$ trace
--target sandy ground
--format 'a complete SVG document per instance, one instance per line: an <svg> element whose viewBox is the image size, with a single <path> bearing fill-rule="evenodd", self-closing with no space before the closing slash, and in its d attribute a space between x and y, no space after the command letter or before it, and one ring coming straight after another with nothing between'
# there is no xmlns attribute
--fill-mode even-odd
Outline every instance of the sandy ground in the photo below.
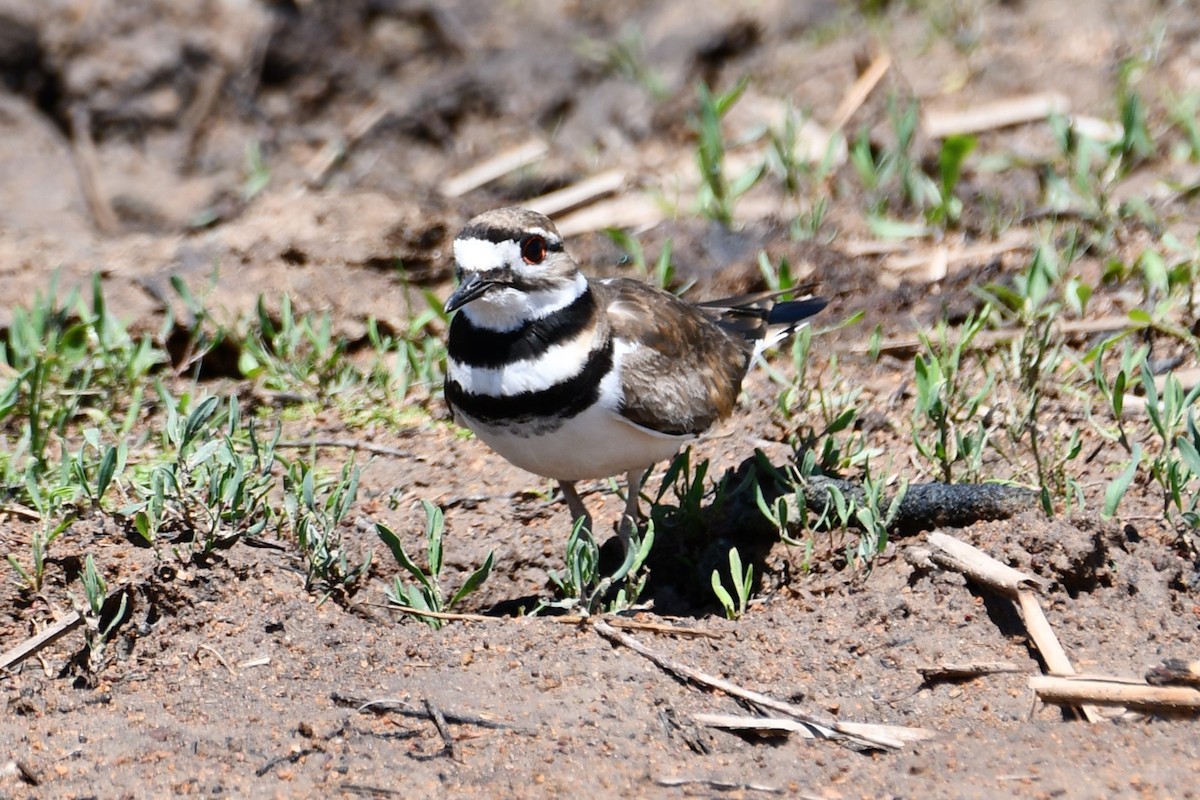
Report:
<svg viewBox="0 0 1200 800"><path fill-rule="evenodd" d="M135 546L109 518L84 515L55 546L50 588L29 599L9 580L0 594L0 644L16 644L66 614L85 552L132 592L108 665L89 681L80 675L82 637L70 634L0 677L8 712L0 721L0 797L772 796L851 797L1196 797L1200 747L1192 720L1130 715L1091 725L1034 699L1027 680L1043 668L1012 604L945 570L913 566L904 554L920 539L895 540L868 575L844 564L845 532L816 537L811 557L779 542L759 548L757 599L741 620L725 621L707 593L710 552L690 552L696 531L667 529L638 622L664 622L687 632L626 631L665 658L843 720L929 728L937 736L891 753L781 736L738 735L698 726L695 713L748 714L733 696L687 683L584 624L512 614L549 595L548 570L561 569L567 519L541 479L519 472L453 428L436 396L405 424L348 429L335 411L287 422L289 436L352 436L410 454L369 459L348 536L357 552L376 551L373 571L353 599L317 603L294 551L237 545L198 565ZM722 86L753 76L728 125L743 134L770 119L784 99L828 124L860 70L882 50L893 66L845 128L888 136L886 96L917 97L927 110L953 112L1011 96L1054 91L1080 116L1115 120L1114 80L1122 58L1154 49L1149 94L1200 87L1199 27L1187 4L1122 2L937 3L865 20L838 3L308 2L64 2L39 5L0 1L0 272L6 292L0 328L56 275L60 291L102 274L110 305L137 329L156 332L173 300L170 274L202 288L228 321L288 292L299 311L329 311L339 334L361 344L369 317L402 332L421 288L449 291L449 241L465 219L615 169L670 202L685 200L695 173L689 118L698 79ZM870 238L862 190L846 165L829 181L828 235L808 243L789 238L778 190L763 185L742 199L735 234L691 216L651 215L641 237L651 261L667 238L696 294L757 288L759 250L785 257L830 300L830 322L866 310L866 322L825 335L809 367L819 377L833 359L870 412L868 436L910 464L901 425L912 362L901 350L874 363L862 354L872 328L897 338L977 307L967 287L1008 277L1028 262L1028 248L1001 248L954 262L944 278L897 270L892 255L855 247ZM1137 676L1165 657L1196 658L1200 628L1197 567L1161 519L1161 499L1139 484L1113 523L1089 513L1048 519L1037 511L952 532L1045 582L1045 612L1079 672ZM493 550L497 570L462 610L493 615L435 630L386 608L384 591L397 571L371 530L384 521L416 552L422 538L421 497L446 507L447 584L455 585ZM695 450L719 477L760 448L775 465L786 464L799 422L777 411L778 388L761 371L748 380L740 413ZM1039 211L1034 170L964 176L965 224L944 242L956 250L1003 240ZM457 197L446 196L443 181L533 137L551 142L543 160ZM1045 124L982 133L979 150L1035 160L1054 148ZM1139 198L1163 180L1194 184L1193 168L1165 159L1134 173L1114 191ZM591 231L569 240L581 263L594 274L626 270L608 237ZM1121 457L1090 432L1097 454L1080 477L1095 509ZM960 662L1008 662L1016 671L962 680L924 680L920 668ZM1185 240L1198 229L1193 193L1181 192L1158 207ZM31 523L14 515L0 519L0 550L23 553ZM757 522L724 518L705 532L720 554ZM213 391L249 390L215 357L202 376ZM656 77L661 96L612 59L623 48ZM620 502L599 483L588 499L600 519L615 520ZM1068 397L1048 408L1046 426L1080 424ZM250 192L252 145L269 174L265 189ZM1096 316L1121 307L1119 286L1092 301ZM1148 231L1119 236L1113 252L1136 254ZM994 478L1020 477L1028 465L996 463ZM429 720L430 707L445 715L448 741ZM1080 261L1099 273L1105 252ZM604 207L613 223L632 205ZM335 468L345 452L322 452Z"/></svg>

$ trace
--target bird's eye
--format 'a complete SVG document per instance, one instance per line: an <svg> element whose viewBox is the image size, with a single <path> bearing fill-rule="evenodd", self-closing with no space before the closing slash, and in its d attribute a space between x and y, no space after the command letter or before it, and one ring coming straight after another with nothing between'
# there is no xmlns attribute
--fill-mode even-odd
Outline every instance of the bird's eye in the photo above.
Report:
<svg viewBox="0 0 1200 800"><path fill-rule="evenodd" d="M523 259L527 264L534 265L541 264L544 260L547 252L545 239L537 235L532 235L525 238L521 241L521 254Z"/></svg>

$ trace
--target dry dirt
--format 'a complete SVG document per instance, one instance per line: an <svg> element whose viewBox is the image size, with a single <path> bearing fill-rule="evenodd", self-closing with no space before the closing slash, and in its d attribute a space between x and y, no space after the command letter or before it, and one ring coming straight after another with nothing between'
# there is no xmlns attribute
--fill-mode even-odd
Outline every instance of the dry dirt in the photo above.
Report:
<svg viewBox="0 0 1200 800"><path fill-rule="evenodd" d="M0 677L7 710L0 722L0 797L678 796L947 797L1193 797L1200 793L1200 743L1192 720L1149 717L1087 725L1034 700L1026 681L1042 667L1012 607L951 573L910 567L896 541L868 576L839 562L842 535L817 538L810 571L797 550L778 544L761 555L758 600L741 620L725 621L706 597L709 559L687 576L665 559L648 591L657 612L711 637L631 634L679 662L840 719L932 728L938 736L896 752L859 752L828 742L744 737L697 727L696 712L746 713L730 696L686 684L587 627L510 613L548 595L547 570L561 568L567 518L540 480L516 471L450 426L437 402L409 428L349 429L332 413L288 425L295 435L355 436L412 453L368 463L350 537L377 558L366 585L349 603L316 602L293 551L234 546L205 564L184 564L136 547L104 519L81 519L53 546L55 583L44 599L23 600L11 579L0 590L0 645L7 649L65 613L83 553L93 554L114 586L131 580L131 613L95 686L78 677L78 631ZM730 124L753 128L755 108L780 97L828 121L870 54L887 48L894 66L847 128L873 127L885 138L888 93L948 110L1024 93L1056 90L1082 115L1114 120L1114 81L1121 59L1156 47L1147 92L1200 88L1200 24L1188 3L1017 1L892 4L872 23L836 2L659 3L214 0L184 4L155 0L32 3L0 1L0 268L5 296L0 328L57 273L60 289L102 273L112 308L143 331L160 326L173 273L200 287L219 269L212 303L231 318L286 291L300 310L331 311L339 333L361 342L369 316L404 331L410 288L449 289L448 243L461 222L485 208L518 202L614 166L671 200L693 161L687 117L700 78L724 87L749 74L752 88ZM870 412L872 441L910 464L901 426L910 361L854 355L875 325L896 337L976 306L966 287L1007 276L1027 263L1027 250L965 261L943 280L887 279L881 255L853 255L848 243L870 239L850 167L843 167L829 211L831 238L804 245L790 239L769 190L747 196L736 235L692 219L665 221L641 236L652 258L670 235L684 279L698 280L697 294L754 288L759 250L787 256L831 298L830 322L866 309L866 322L825 336L810 368L818 376L835 354ZM1117 524L1088 515L1047 520L1038 511L953 532L1000 559L1047 579L1046 612L1078 671L1135 676L1166 657L1200 657L1200 578L1148 487L1136 487ZM419 497L446 507L448 585L495 551L497 570L463 611L504 614L434 630L383 607L394 569L368 523L386 521L416 552L422 531ZM776 387L761 372L751 379L737 419L696 449L718 477L760 448L778 465L797 424L774 410ZM990 239L986 207L1014 220L1037 209L1036 174L967 174L968 219L951 244ZM537 134L552 141L545 161L455 200L440 195L439 182ZM663 81L661 101L595 53L638 30L646 63ZM1043 124L983 134L979 151L1035 156L1052 146ZM1010 661L1021 671L955 682L923 682L919 668L940 662ZM453 753L426 718L359 710L367 699L436 706L450 719ZM1097 455L1082 478L1094 509L1122 456L1088 433ZM617 270L618 251L600 234L570 240L589 271ZM267 189L247 199L247 146L256 142L270 173ZM1164 214L1195 236L1195 192L1176 195ZM323 158L374 108L386 112L334 162ZM28 527L17 517L0 520L0 550L20 550ZM1136 195L1176 167L1165 161L1121 187ZM600 519L614 519L619 502L607 491L588 496ZM1103 295L1094 314L1120 307L1120 298ZM998 465L996 478L1021 473L1020 465Z"/></svg>

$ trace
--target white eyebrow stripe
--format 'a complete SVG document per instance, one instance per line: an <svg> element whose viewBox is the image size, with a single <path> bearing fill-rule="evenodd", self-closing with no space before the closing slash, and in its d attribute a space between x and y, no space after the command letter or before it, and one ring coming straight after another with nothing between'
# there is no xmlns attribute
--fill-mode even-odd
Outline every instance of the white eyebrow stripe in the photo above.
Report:
<svg viewBox="0 0 1200 800"><path fill-rule="evenodd" d="M557 245L561 245L563 240L556 234L541 228L530 228L529 233L542 236L547 242Z"/></svg>

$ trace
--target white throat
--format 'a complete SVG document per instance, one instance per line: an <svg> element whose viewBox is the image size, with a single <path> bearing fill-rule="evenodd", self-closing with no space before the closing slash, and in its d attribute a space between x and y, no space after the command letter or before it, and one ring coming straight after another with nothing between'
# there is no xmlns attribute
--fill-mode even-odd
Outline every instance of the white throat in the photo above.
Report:
<svg viewBox="0 0 1200 800"><path fill-rule="evenodd" d="M551 289L534 292L522 292L512 288L494 288L465 306L459 312L465 314L474 326L497 332L513 331L528 322L546 317L567 307L587 290L587 281L583 274L577 272L573 280Z"/></svg>

